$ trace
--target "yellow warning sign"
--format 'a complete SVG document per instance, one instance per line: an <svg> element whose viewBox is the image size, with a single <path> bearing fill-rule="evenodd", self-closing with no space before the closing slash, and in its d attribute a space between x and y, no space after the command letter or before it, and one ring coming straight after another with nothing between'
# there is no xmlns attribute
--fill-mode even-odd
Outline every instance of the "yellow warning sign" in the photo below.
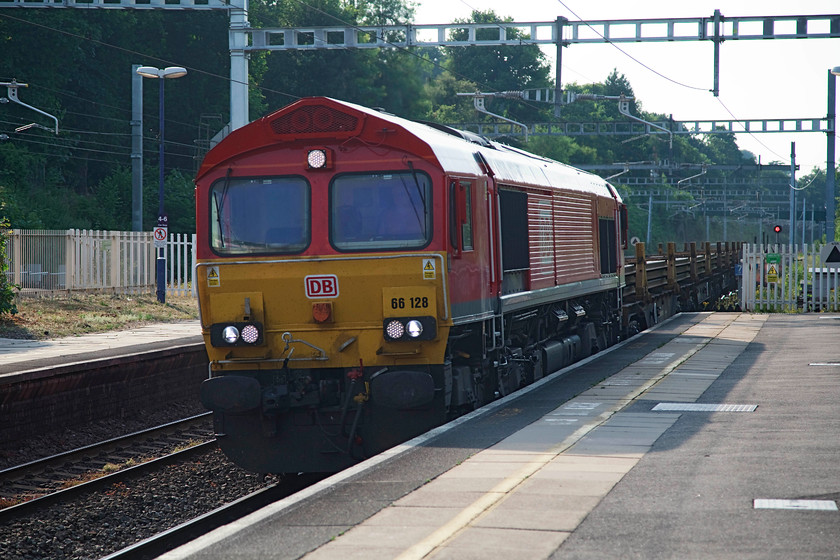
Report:
<svg viewBox="0 0 840 560"><path fill-rule="evenodd" d="M778 270L776 264L767 264L766 279L768 283L778 283Z"/></svg>
<svg viewBox="0 0 840 560"><path fill-rule="evenodd" d="M208 267L207 278L207 283L208 287L220 287L220 277L218 267Z"/></svg>
<svg viewBox="0 0 840 560"><path fill-rule="evenodd" d="M423 279L428 280L432 280L436 279L436 270L435 263L434 259L423 259Z"/></svg>

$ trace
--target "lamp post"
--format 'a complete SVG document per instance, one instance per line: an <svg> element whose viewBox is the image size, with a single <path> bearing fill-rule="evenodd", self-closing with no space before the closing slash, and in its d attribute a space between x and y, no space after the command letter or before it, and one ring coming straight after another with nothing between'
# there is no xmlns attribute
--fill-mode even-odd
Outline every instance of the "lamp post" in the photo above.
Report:
<svg viewBox="0 0 840 560"><path fill-rule="evenodd" d="M187 70L182 67L169 67L162 69L149 66L142 66L136 69L136 73L145 78L155 78L160 80L159 87L159 132L160 136L159 147L159 208L157 224L155 230L155 244L158 251L156 263L156 286L157 298L160 303L165 303L166 281L166 241L168 233L168 218L165 213L164 206L164 79L173 79L187 75Z"/></svg>
<svg viewBox="0 0 840 560"><path fill-rule="evenodd" d="M827 135L827 159L825 205L826 215L825 219L826 227L826 242L831 244L835 239L835 210L836 206L835 197L835 136L837 132L836 121L836 76L840 75L840 66L836 66L828 71L828 106L827 121L828 126Z"/></svg>

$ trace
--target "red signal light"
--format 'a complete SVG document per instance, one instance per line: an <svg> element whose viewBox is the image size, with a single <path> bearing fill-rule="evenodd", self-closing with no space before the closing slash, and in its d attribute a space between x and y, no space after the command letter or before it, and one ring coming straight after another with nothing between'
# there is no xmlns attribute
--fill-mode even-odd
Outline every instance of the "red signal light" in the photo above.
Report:
<svg viewBox="0 0 840 560"><path fill-rule="evenodd" d="M782 231L782 227L780 225L776 225L775 227L774 225L774 231L775 233L779 233Z"/></svg>

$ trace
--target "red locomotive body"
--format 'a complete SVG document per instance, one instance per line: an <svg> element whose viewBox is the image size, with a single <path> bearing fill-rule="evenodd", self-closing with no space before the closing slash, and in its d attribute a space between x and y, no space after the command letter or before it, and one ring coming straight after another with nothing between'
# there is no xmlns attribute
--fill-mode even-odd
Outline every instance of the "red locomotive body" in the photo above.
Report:
<svg viewBox="0 0 840 560"><path fill-rule="evenodd" d="M204 404L214 411L222 448L237 464L261 472L333 471L418 434L454 416L514 390L616 341L619 335L626 219L620 196L603 179L559 163L447 127L414 122L363 107L326 98L305 98L233 132L207 155L196 178L199 300L212 377L201 387Z"/></svg>

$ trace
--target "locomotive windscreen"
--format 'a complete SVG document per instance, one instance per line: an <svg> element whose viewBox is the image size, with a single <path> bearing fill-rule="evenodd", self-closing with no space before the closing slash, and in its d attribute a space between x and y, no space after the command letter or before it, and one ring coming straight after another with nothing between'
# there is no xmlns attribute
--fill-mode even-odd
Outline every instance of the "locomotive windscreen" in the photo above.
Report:
<svg viewBox="0 0 840 560"><path fill-rule="evenodd" d="M310 197L308 184L302 178L290 177L259 177L243 179L224 178L216 182L211 189L210 226L212 249L221 254L288 253L302 252L308 245L310 238L309 213Z"/></svg>
<svg viewBox="0 0 840 560"><path fill-rule="evenodd" d="M370 173L344 174L336 176L330 186L330 241L335 248L342 251L359 251L416 248L425 247L431 241L431 181L425 173L396 172L392 173Z"/></svg>

